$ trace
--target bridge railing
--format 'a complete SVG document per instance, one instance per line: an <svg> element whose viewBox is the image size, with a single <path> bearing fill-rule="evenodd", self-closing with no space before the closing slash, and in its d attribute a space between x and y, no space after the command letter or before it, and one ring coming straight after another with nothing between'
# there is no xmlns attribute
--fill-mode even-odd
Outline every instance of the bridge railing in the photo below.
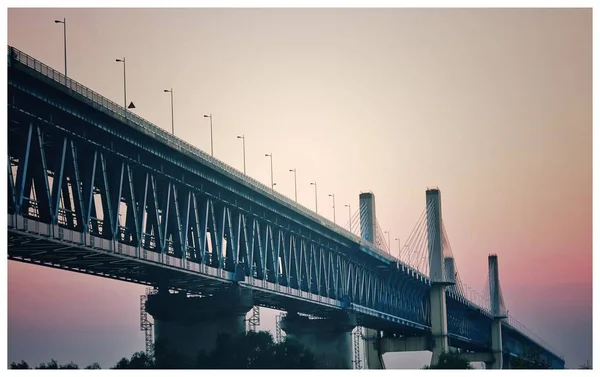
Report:
<svg viewBox="0 0 600 377"><path fill-rule="evenodd" d="M268 187L262 183L254 179L190 144L178 138L152 123L129 111L123 107L97 93L74 80L66 77L61 73L14 47L8 46L9 54L15 60L21 63L90 100L110 115L125 123L132 125L139 130L148 135L167 144L180 152L190 154L213 168L216 167L242 183L268 197L275 198L305 216L320 224L326 228L347 238L358 244L371 250L391 262L398 262L421 276L428 278L423 273L385 252L370 242L363 239L351 232Z"/></svg>

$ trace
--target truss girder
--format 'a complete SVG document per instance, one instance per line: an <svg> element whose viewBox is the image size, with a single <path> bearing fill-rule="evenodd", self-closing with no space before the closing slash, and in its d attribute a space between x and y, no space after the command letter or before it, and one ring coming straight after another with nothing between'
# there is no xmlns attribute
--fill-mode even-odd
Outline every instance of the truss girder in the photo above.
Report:
<svg viewBox="0 0 600 377"><path fill-rule="evenodd" d="M426 315L411 303L413 298L423 296L426 286L412 283L409 275L380 270L350 255L349 250L317 234L265 213L250 211L225 198L222 192L208 191L201 185L190 186L138 163L134 163L44 123L39 125L32 122L16 129L10 140L8 173L10 182L20 181L9 194L10 207L21 216L122 244L160 253L168 257L180 259L183 263L194 262L237 274L238 278L248 277L341 301L358 304L419 323L426 323ZM10 153L24 150L28 158ZM47 165L50 155L54 157L53 163ZM71 217L58 216L67 211ZM27 181L34 189L27 191Z"/></svg>

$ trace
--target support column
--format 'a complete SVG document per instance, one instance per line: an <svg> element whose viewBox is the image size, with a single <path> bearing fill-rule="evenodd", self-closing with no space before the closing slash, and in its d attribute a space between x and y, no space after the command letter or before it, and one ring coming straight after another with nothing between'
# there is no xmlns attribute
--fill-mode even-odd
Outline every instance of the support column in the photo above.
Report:
<svg viewBox="0 0 600 377"><path fill-rule="evenodd" d="M146 305L147 312L153 316L155 342L160 342L170 349L191 360L195 360L200 351L211 352L216 344L217 337L221 334L239 335L245 333L245 315L252 307L252 291L235 287L208 297L186 297L186 293L171 294L166 290L159 290L159 294L149 296Z"/></svg>
<svg viewBox="0 0 600 377"><path fill-rule="evenodd" d="M334 317L325 319L312 319L304 316L300 316L296 313L289 313L281 320L281 328L291 339L295 339L314 354L317 369L352 369L353 366L352 361L353 352L352 345L352 331L356 325L356 320L354 315L344 314Z"/></svg>
<svg viewBox="0 0 600 377"><path fill-rule="evenodd" d="M501 308L500 301L500 288L498 268L498 260L497 255L489 255L488 259L489 275L489 282L491 306L492 314L494 317L491 329L491 345L494 362L490 365L492 369L503 369L503 358L502 335L502 319L507 317Z"/></svg>
<svg viewBox="0 0 600 377"><path fill-rule="evenodd" d="M366 240L372 243L375 243L376 222L375 199L373 193L361 193L359 196L359 205L361 237ZM385 369L381 351L379 348L380 336L379 331L372 329L365 328L365 348L366 369Z"/></svg>
<svg viewBox="0 0 600 377"><path fill-rule="evenodd" d="M365 348L364 348L366 364L364 369L385 369L385 365L383 359L383 353L381 347L381 343L382 339L379 331L365 328Z"/></svg>
<svg viewBox="0 0 600 377"><path fill-rule="evenodd" d="M445 291L448 284L444 275L444 262L442 246L441 204L440 193L439 189L427 189L426 194L429 266L431 284L430 295L430 315L433 344L432 355L432 364L437 363L441 354L448 352L447 316Z"/></svg>

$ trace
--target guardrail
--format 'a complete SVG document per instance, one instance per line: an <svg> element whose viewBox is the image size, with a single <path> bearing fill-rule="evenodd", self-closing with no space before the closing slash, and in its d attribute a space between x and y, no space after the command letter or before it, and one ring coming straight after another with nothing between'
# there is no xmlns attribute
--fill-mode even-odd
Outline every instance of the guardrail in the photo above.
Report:
<svg viewBox="0 0 600 377"><path fill-rule="evenodd" d="M187 153L216 170L229 175L232 178L254 190L280 203L288 206L310 219L320 224L331 231L347 238L360 245L372 251L391 262L399 263L423 277L428 277L408 264L388 254L371 243L359 237L331 221L268 187L262 183L254 179L190 144L165 131L161 128L81 84L12 46L8 46L8 56L52 80L85 97L101 107L103 111L113 117L166 144L182 153ZM484 308L468 300L471 304L484 310Z"/></svg>

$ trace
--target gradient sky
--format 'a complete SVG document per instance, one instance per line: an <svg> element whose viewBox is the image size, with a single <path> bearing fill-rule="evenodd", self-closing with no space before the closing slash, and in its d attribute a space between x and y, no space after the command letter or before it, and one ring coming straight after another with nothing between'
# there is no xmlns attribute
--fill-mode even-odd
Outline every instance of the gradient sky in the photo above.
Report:
<svg viewBox="0 0 600 377"><path fill-rule="evenodd" d="M268 185L270 176L268 153L273 153L276 190L294 198L292 167L298 170L298 202L314 209L314 191L309 182L318 181L320 213L332 219L330 192L336 195L338 223L347 223L346 203L357 209L360 190L375 192L378 223L394 237L405 241L425 206L425 187L438 186L442 192L443 218L461 276L468 285L483 290L487 274L487 255L494 252L499 258L502 292L509 312L564 354L569 368L592 360L592 10L587 10L283 9L8 9L8 43L59 70L63 70L62 27L53 20L67 17L68 76L121 104L123 100L122 66L114 58L127 57L127 100L136 103L135 113L170 131L170 98L162 89L174 88L175 135L210 152L210 128L202 113L214 113L215 157L242 170L242 145L235 135L246 134L247 173ZM139 296L145 288L136 285L10 262L8 268L8 359L38 363L52 358L84 365L98 360L105 368L143 348L143 335L139 330ZM385 355L388 367L422 366L426 361L407 361L406 355ZM264 328L274 329L274 312L263 318Z"/></svg>

